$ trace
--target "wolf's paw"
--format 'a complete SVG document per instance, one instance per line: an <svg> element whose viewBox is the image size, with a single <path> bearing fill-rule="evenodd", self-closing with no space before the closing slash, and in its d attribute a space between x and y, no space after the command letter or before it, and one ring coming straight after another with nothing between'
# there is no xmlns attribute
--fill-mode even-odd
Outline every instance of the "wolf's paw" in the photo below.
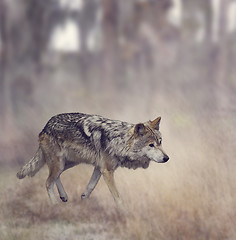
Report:
<svg viewBox="0 0 236 240"><path fill-rule="evenodd" d="M68 198L66 197L61 197L60 195L60 197L63 202L67 202L68 200Z"/></svg>
<svg viewBox="0 0 236 240"><path fill-rule="evenodd" d="M90 196L85 193L84 192L81 196L81 198L82 200L88 198Z"/></svg>

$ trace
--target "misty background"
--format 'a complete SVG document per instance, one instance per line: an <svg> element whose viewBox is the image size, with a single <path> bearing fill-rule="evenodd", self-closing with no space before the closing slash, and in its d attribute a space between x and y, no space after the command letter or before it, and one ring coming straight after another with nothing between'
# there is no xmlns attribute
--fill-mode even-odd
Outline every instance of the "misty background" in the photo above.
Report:
<svg viewBox="0 0 236 240"><path fill-rule="evenodd" d="M0 0L0 116L2 131L0 143L1 155L1 163L9 163L10 160L21 161L24 156L22 147L31 148L36 144L33 140L48 119L54 114L73 111L98 114L126 121L141 122L163 114L164 121L173 120L173 112L190 112L195 115L211 119L230 115L235 116L236 111L235 104L236 72L235 64L236 50L236 2L228 0L199 1L171 0L85 0L61 1L19 0ZM17 144L17 153L9 158L8 154L15 152Z"/></svg>
<svg viewBox="0 0 236 240"><path fill-rule="evenodd" d="M181 114L188 113L210 119L229 116L235 117L236 110L235 105L236 73L235 63L236 51L236 2L231 0L198 0L132 0L128 1L104 0L42 1L38 0L0 0L0 118L2 129L0 140L1 164L23 160L25 154L23 149L35 146L35 137L48 119L54 114L73 111L98 114L126 121L141 122L162 114L165 121L174 121L173 118L187 118Z"/></svg>
<svg viewBox="0 0 236 240"><path fill-rule="evenodd" d="M163 146L170 159L168 163L160 167L153 164L146 171L137 170L137 176L133 171L117 170L117 179L130 187L128 197L133 210L138 206L142 208L128 224L119 226L132 239L167 239L233 239L236 235L236 205L236 155L235 151L236 133L236 0L230 0L46 0L0 0L0 164L2 179L9 179L13 186L23 189L15 178L16 171L34 155L38 145L37 136L49 119L56 114L66 112L81 112L101 115L105 117L135 123L143 122L161 116L161 130L163 137ZM17 217L32 220L33 216L45 216L43 211L35 215L31 212L27 218L18 211L12 211L13 206L22 206L23 198L10 195L9 184L1 183L0 187L10 201L9 211L1 216L12 216L11 222L15 223ZM41 209L47 198L44 187L45 175L42 188L37 190L46 196L40 203ZM145 197L136 202L141 190L146 193ZM139 229L146 224L146 235L139 233ZM90 173L86 172L81 174L85 183ZM98 209L96 213L99 219L104 209ZM154 189L152 194L146 192L149 185ZM121 195L127 192L120 183ZM81 220L74 216L74 226ZM146 222L146 213L153 216ZM130 186L132 181L141 183L134 186ZM113 227L113 218L107 217ZM65 211L60 217L67 219ZM170 222L174 228L166 229ZM99 191L94 193L94 199L99 195ZM161 213L160 206L167 211ZM23 226L23 234L28 229ZM10 236L5 231L6 240ZM128 230L127 226L131 227L132 233ZM111 204L107 199L104 204ZM175 198L169 196L176 193ZM155 183L161 183L158 188ZM166 212L170 213L167 219Z"/></svg>

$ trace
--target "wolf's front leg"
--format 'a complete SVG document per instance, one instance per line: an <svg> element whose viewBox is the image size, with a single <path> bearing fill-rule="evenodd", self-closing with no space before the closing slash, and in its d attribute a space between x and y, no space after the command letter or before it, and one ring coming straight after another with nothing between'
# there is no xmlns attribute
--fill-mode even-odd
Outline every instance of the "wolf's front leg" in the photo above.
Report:
<svg viewBox="0 0 236 240"><path fill-rule="evenodd" d="M61 199L63 202L67 202L68 201L68 197L61 182L60 177L60 175L56 181L56 184L58 191L59 194Z"/></svg>
<svg viewBox="0 0 236 240"><path fill-rule="evenodd" d="M81 199L84 199L89 197L92 191L93 191L97 184L101 176L101 172L99 167L95 167L93 173L89 182L86 188L86 191L81 195Z"/></svg>
<svg viewBox="0 0 236 240"><path fill-rule="evenodd" d="M102 173L105 181L108 186L109 189L116 203L119 208L123 208L123 203L119 193L116 187L114 180L114 171L110 171L106 169L104 169L104 171Z"/></svg>

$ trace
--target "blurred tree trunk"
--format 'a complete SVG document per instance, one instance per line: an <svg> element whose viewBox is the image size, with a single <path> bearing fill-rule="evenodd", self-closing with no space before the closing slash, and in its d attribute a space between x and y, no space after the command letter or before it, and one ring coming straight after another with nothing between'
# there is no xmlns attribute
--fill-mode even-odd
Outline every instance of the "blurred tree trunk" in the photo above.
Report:
<svg viewBox="0 0 236 240"><path fill-rule="evenodd" d="M23 44L24 48L25 52L24 56L26 60L31 62L35 66L35 70L42 70L42 64L43 56L47 48L51 32L54 26L59 22L65 20L65 11L61 11L59 2L52 0L43 1L39 0L21 0L24 7L24 18L25 24L28 27L24 29L24 33L21 31L21 35L27 34L28 38L24 40ZM27 48L25 48L26 44Z"/></svg>
<svg viewBox="0 0 236 240"><path fill-rule="evenodd" d="M6 0L0 0L0 38L1 36L0 62L0 117L8 126L13 127L14 125L14 121L18 121L14 107L14 103L18 102L23 99L18 99L16 94L19 89L15 87L20 85L18 80L27 75L28 83L20 88L28 88L28 85L32 85L34 79L29 73L39 62L42 51L46 45L42 38L47 36L43 30L42 32L41 23L43 18L41 13L37 13L42 17L35 16L35 11L43 11L34 5L31 5L33 1L19 0L8 1ZM30 103L29 95L24 96ZM49 6L45 3L45 7ZM47 23L49 25L48 20Z"/></svg>
<svg viewBox="0 0 236 240"><path fill-rule="evenodd" d="M91 30L95 27L96 21L96 16L98 8L98 4L96 0L85 0L83 4L83 9L79 12L78 17L78 24L80 32L80 55L80 70L82 77L86 83L89 79L89 76L88 76L91 69L89 66L93 60L88 47L88 38Z"/></svg>
<svg viewBox="0 0 236 240"><path fill-rule="evenodd" d="M29 1L25 1L26 21L28 22L29 26L29 47L27 52L27 56L24 56L27 58L31 60L37 68L39 71L41 68L41 58L46 46L47 42L48 32L46 31L47 25L51 25L50 24L48 17L48 11L50 4L50 2L46 4L45 3L44 1L34 0L35 1L31 0Z"/></svg>
<svg viewBox="0 0 236 240"><path fill-rule="evenodd" d="M12 66L14 49L12 45L11 36L11 26L10 11L9 6L6 1L0 0L0 35L1 39L0 60L0 119L3 125L3 130L10 128L14 130L12 101L11 94L11 82L12 82L10 74Z"/></svg>
<svg viewBox="0 0 236 240"><path fill-rule="evenodd" d="M229 49L229 45L227 29L227 16L228 6L230 2L230 0L220 0L219 13L219 24L218 37L217 52L218 52L216 60L216 67L217 71L216 80L216 93L218 105L218 110L227 110L228 104L228 96L227 91L228 83L228 65Z"/></svg>
<svg viewBox="0 0 236 240"><path fill-rule="evenodd" d="M148 8L150 8L150 11L146 12L146 14L145 18L149 19L149 21L155 28L157 32L161 34L163 30L165 33L166 28L170 27L169 26L169 23L167 19L167 13L173 4L173 1L171 0L160 0L162 1L156 0L151 0L153 1L149 1L149 5Z"/></svg>
<svg viewBox="0 0 236 240"><path fill-rule="evenodd" d="M116 70L118 66L117 55L118 57L118 8L117 1L115 0L102 0L103 16L103 21L102 25L103 29L103 42L104 64L104 82L105 86L108 90L112 95L112 93L114 89L114 82L116 77Z"/></svg>
<svg viewBox="0 0 236 240"><path fill-rule="evenodd" d="M213 11L212 4L210 0L182 0L183 4L183 29L184 31L185 41L189 41L192 42L192 40L196 35L197 31L202 27L204 28L204 43L208 44L212 39L212 35L213 15ZM198 18L202 16L202 19Z"/></svg>
<svg viewBox="0 0 236 240"><path fill-rule="evenodd" d="M227 29L227 14L228 6L231 0L220 0L219 9L218 28L217 41L212 49L210 57L211 70L211 74L213 86L215 101L215 108L218 112L222 112L226 111L229 106L227 90L228 84L228 78L229 50L229 45Z"/></svg>
<svg viewBox="0 0 236 240"><path fill-rule="evenodd" d="M20 65L23 64L25 51L24 51L28 46L28 42L24 40L26 40L28 36L27 32L23 30L27 29L27 25L24 20L24 7L18 1L14 2L9 2L5 0L0 0L0 18L1 36L2 44L0 64L0 80L1 88L0 86L1 104L0 110L1 112L1 116L3 123L7 128L14 130L10 132L16 131L15 122L17 119L14 112L13 107L13 99L15 96L11 93L14 88L14 81L16 81L16 74Z"/></svg>
<svg viewBox="0 0 236 240"><path fill-rule="evenodd" d="M201 0L200 3L201 3L201 7L203 14L205 32L204 41L207 48L208 48L209 45L211 45L213 36L213 8L211 2L212 1Z"/></svg>
<svg viewBox="0 0 236 240"><path fill-rule="evenodd" d="M6 75L7 57L7 46L6 48L7 40L7 36L6 17L7 11L5 3L4 4L3 0L0 0L0 35L1 39L0 58L0 121L5 124L6 108L7 105L6 100Z"/></svg>
<svg viewBox="0 0 236 240"><path fill-rule="evenodd" d="M12 16L12 6L6 1L0 0L0 35L1 39L0 60L0 119L4 127L3 130L12 129L11 133L17 132L14 122L15 118L13 109L12 98L12 83L14 78L14 74L17 60L18 60L18 54L22 49L18 50L20 43L19 45L15 44L16 39L15 38L15 20L18 19L18 16ZM11 138L10 133L6 137Z"/></svg>

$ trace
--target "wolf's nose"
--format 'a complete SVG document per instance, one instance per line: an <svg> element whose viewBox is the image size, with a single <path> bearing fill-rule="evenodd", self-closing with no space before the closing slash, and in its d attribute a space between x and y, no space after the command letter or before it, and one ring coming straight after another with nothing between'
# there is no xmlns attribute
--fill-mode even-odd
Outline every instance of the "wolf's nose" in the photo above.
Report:
<svg viewBox="0 0 236 240"><path fill-rule="evenodd" d="M164 155L163 161L166 162L170 159L169 158L167 155Z"/></svg>

